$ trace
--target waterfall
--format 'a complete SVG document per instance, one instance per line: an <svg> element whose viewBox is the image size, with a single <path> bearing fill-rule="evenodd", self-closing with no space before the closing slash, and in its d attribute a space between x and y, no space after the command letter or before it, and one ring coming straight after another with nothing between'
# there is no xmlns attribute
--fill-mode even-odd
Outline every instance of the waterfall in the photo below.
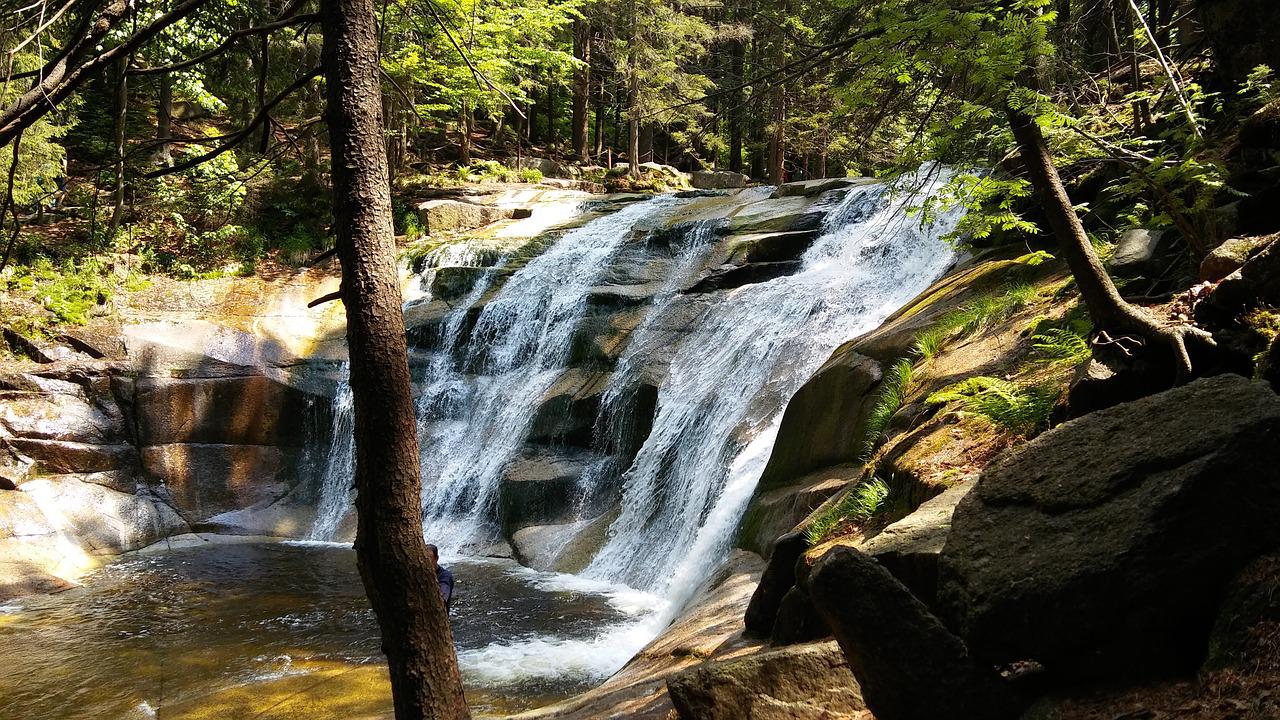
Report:
<svg viewBox="0 0 1280 720"><path fill-rule="evenodd" d="M840 344L871 329L938 278L952 261L953 251L941 238L955 226L959 213L948 213L923 228L905 212L911 197L880 185L854 188L825 221L822 235L804 256L798 273L731 291L709 311L676 349L668 376L660 388L653 428L624 477L621 512L610 528L607 541L585 573L589 577L628 584L666 598L671 612L677 611L706 576L723 560L770 451L786 402ZM943 181L942 177L921 180L926 196ZM647 340L639 335L632 342L643 345Z"/></svg>
<svg viewBox="0 0 1280 720"><path fill-rule="evenodd" d="M353 473L355 456L353 398L349 383L345 378L337 385L332 404L332 417L330 433L330 443L321 472L321 487L316 516L307 538L316 541L332 541L336 538L339 525L350 508L354 477ZM344 364L344 377L349 377L349 364Z"/></svg>
<svg viewBox="0 0 1280 720"><path fill-rule="evenodd" d="M422 416L423 517L427 536L449 554L498 540L494 512L503 471L520 450L544 396L565 369L571 353L571 341L586 312L589 292L600 280L612 255L631 238L632 233L681 202L670 196L659 196L627 207L572 230L514 274L482 309L461 356L433 368Z"/></svg>

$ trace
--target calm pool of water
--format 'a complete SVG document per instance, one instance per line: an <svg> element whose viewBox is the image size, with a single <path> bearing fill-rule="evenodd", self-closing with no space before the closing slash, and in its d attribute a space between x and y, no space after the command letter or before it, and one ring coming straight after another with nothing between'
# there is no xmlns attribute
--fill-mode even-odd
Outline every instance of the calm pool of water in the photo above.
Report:
<svg viewBox="0 0 1280 720"><path fill-rule="evenodd" d="M0 606L0 718L108 720L112 718L353 720L390 714L389 691L372 611L368 608L350 548L285 544L225 545L126 558L92 574L82 587L58 595L24 599ZM618 646L603 629L631 627L645 618L651 601L642 595L569 577L537 573L503 561L456 561L451 566L458 584L451 621L470 698L477 715L503 714L552 702L592 686L622 663L634 648Z"/></svg>

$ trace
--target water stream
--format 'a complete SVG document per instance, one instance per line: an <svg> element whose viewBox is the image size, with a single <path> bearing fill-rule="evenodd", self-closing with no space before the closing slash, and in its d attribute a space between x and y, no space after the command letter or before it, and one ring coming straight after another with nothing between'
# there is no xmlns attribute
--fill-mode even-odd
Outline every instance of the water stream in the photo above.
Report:
<svg viewBox="0 0 1280 720"><path fill-rule="evenodd" d="M730 290L693 295L684 293L716 251L724 216L670 226L697 198L651 197L561 232L534 256L452 245L429 256L423 287L442 266L482 272L412 344L424 481L423 530L455 563L461 597L453 616L460 661L478 712L501 713L554 700L604 680L662 630L724 559L773 445L786 402L840 344L872 328L940 276L954 252L941 238L959 219L946 213L925 228L905 210L945 180L937 174L907 180L897 189L863 183L834 202L794 273ZM348 546L314 542L294 545L238 545L125 559L99 572L81 590L0 609L0 647L18 649L10 661L24 672L0 677L0 717L11 707L30 708L29 717L248 717L239 702L287 709L306 697L308 718L357 718L385 714L386 691L375 632ZM548 392L574 361L575 343L603 286L639 293L639 317L618 355L599 400L589 467L578 479L580 519L565 535L595 519L609 524L606 539L579 575L544 573L473 555L502 537L496 507L506 469L523 451ZM320 476L311 541L349 540L353 452L350 388L341 382L336 393ZM637 395L656 386L656 412L637 423ZM726 211L764 198L770 189L751 189L724 200Z"/></svg>

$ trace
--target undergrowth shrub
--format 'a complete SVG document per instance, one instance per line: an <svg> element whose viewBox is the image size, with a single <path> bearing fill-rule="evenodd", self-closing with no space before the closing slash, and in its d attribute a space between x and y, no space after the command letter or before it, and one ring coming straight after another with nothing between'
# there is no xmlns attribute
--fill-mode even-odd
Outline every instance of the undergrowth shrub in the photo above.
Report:
<svg viewBox="0 0 1280 720"><path fill-rule="evenodd" d="M52 324L85 325L100 309L108 305L118 289L138 290L146 286L146 280L130 270L117 272L110 263L101 258L90 256L77 261L69 259L57 264L44 256L27 265L11 266L2 279L4 291L27 297L48 311L48 316L9 317L4 320L20 331L35 334L44 334Z"/></svg>
<svg viewBox="0 0 1280 720"><path fill-rule="evenodd" d="M852 523L863 523L875 516L888 506L891 494L889 484L873 476L870 480L856 487L842 498L825 509L811 522L805 530L806 539L810 547L816 546L830 538L842 534L843 529Z"/></svg>
<svg viewBox="0 0 1280 720"><path fill-rule="evenodd" d="M1089 339L1072 328L1049 328L1030 337L1032 353L1035 358L1044 361L1068 364L1077 364L1089 358L1092 352Z"/></svg>

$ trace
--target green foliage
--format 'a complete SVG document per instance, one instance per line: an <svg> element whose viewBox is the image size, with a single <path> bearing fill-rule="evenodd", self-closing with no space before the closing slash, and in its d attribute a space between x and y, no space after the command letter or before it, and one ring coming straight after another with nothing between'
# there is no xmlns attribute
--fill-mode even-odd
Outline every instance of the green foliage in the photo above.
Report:
<svg viewBox="0 0 1280 720"><path fill-rule="evenodd" d="M1061 389L1056 383L1043 383L1024 385L994 377L976 376L954 384L930 395L926 402L933 404L960 402L964 411L984 418L1005 431L1022 436L1031 436L1047 428L1053 411L1061 395Z"/></svg>
<svg viewBox="0 0 1280 720"><path fill-rule="evenodd" d="M135 273L129 270L116 271L105 259L92 256L77 261L69 258L58 265L44 256L27 265L13 266L3 279L5 291L30 298L47 310L51 317L24 317L21 323L27 332L42 332L54 323L78 325L87 324L93 315L104 311L118 288L137 290L145 286L145 282Z"/></svg>
<svg viewBox="0 0 1280 720"><path fill-rule="evenodd" d="M855 487L836 502L827 507L809 523L805 530L806 539L810 547L814 547L840 534L842 530L852 523L863 523L879 514L889 504L891 493L889 485L879 478L873 477L869 480Z"/></svg>
<svg viewBox="0 0 1280 720"><path fill-rule="evenodd" d="M1075 365L1091 357L1092 351L1088 337L1071 328L1050 328L1031 336L1032 352L1036 358L1047 361Z"/></svg>
<svg viewBox="0 0 1280 720"><path fill-rule="evenodd" d="M911 361L904 358L895 363L885 374L871 410L868 416L860 457L864 461L869 460L879 443L893 416L901 406L911 385L913 370Z"/></svg>
<svg viewBox="0 0 1280 720"><path fill-rule="evenodd" d="M253 184L242 215L253 231L242 238L239 247L246 251L254 249L253 241L257 241L259 254L279 249L283 260L296 264L303 262L316 252L327 249L330 245L328 226L332 215L329 190L315 175L304 173L299 176L265 174ZM240 256L247 261L255 256L240 251Z"/></svg>
<svg viewBox="0 0 1280 720"><path fill-rule="evenodd" d="M1276 80L1274 70L1266 65L1259 65L1250 72L1238 92L1239 95L1255 105L1265 105L1280 98L1280 83Z"/></svg>
<svg viewBox="0 0 1280 720"><path fill-rule="evenodd" d="M983 329L1005 320L1030 303L1038 295L1035 287L1025 283L1013 283L1002 294L982 296L941 317L934 325L918 334L912 349L917 358L924 360L934 357L949 342L967 337Z"/></svg>

